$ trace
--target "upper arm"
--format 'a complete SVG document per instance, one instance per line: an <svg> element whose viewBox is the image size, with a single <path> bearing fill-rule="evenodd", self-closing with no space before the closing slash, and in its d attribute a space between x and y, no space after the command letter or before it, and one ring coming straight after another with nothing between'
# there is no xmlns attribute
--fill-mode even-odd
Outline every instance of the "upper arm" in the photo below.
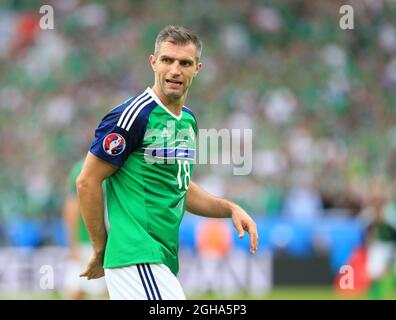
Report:
<svg viewBox="0 0 396 320"><path fill-rule="evenodd" d="M118 167L99 158L90 152L88 152L83 168L80 174L79 179L85 179L94 180L100 183L107 178L113 174L118 168Z"/></svg>

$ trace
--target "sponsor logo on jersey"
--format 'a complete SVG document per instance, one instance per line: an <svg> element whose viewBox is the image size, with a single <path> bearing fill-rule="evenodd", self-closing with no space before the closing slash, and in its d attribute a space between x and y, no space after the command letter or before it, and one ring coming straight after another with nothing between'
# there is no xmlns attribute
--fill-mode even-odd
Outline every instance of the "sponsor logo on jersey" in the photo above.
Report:
<svg viewBox="0 0 396 320"><path fill-rule="evenodd" d="M110 133L104 138L103 143L103 148L106 153L112 156L116 156L120 154L125 150L126 144L125 140L123 136L117 133Z"/></svg>
<svg viewBox="0 0 396 320"><path fill-rule="evenodd" d="M170 158L177 159L182 159L195 160L195 151L194 149L182 148L144 148L143 151L146 156L147 156L159 158L165 159L163 158L172 159Z"/></svg>
<svg viewBox="0 0 396 320"><path fill-rule="evenodd" d="M161 137L164 138L169 138L171 135L167 129L168 128L164 128L161 133Z"/></svg>

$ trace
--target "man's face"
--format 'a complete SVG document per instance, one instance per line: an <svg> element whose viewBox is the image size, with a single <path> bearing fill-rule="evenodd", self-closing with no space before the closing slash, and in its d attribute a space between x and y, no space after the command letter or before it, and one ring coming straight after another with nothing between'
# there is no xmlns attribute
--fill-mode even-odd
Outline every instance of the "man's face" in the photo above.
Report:
<svg viewBox="0 0 396 320"><path fill-rule="evenodd" d="M192 82L193 77L198 73L202 66L202 64L196 62L197 50L193 43L189 43L185 45L177 45L167 41L161 43L157 57L150 55L150 63L155 74L155 87L157 87L163 95L171 100L177 100L183 97L188 90Z"/></svg>

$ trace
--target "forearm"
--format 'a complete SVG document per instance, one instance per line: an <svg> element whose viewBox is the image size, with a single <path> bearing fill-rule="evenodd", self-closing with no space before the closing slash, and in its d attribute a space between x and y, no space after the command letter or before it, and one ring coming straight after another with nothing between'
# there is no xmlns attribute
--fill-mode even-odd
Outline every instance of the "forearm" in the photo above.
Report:
<svg viewBox="0 0 396 320"><path fill-rule="evenodd" d="M193 182L189 186L186 197L186 207L188 211L194 214L206 217L217 218L227 218L231 217L233 208L237 205L229 201L212 195L208 193Z"/></svg>
<svg viewBox="0 0 396 320"><path fill-rule="evenodd" d="M101 182L82 178L77 180L77 185L78 197L80 202L80 206L84 223L93 246L95 253L104 253L107 239L107 234L104 222L104 207L103 194Z"/></svg>
<svg viewBox="0 0 396 320"><path fill-rule="evenodd" d="M250 216L238 205L230 201L210 195L196 184L192 182L189 187L186 197L186 207L189 212L206 217L217 218L231 218L234 226L238 233L239 237L244 237L244 230L248 231L251 237L250 242L250 252L253 254L257 250L258 242L257 226Z"/></svg>

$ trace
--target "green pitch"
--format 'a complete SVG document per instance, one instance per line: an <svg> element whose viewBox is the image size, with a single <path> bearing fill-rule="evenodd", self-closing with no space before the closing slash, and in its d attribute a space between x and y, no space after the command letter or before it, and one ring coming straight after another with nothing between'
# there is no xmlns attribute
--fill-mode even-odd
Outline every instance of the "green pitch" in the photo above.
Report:
<svg viewBox="0 0 396 320"><path fill-rule="evenodd" d="M194 295L188 296L188 299L195 300L343 300L352 299L361 300L370 299L369 294L353 297L348 297L337 294L332 287L319 287L274 287L270 293L261 295L252 295L245 293L241 293L233 295L221 295L208 293L203 295ZM63 299L61 294L57 292L48 292L50 293L22 294L12 294L0 293L0 300L59 300ZM393 290L393 292L387 296L387 300L396 300L396 290ZM97 299L95 296L90 299Z"/></svg>
<svg viewBox="0 0 396 320"><path fill-rule="evenodd" d="M332 287L312 286L314 287L274 287L270 293L263 295L251 295L246 293L242 293L230 296L225 296L214 294L209 294L193 296L189 296L188 299L207 300L214 300L218 299L221 300L225 299L234 300L365 300L371 298L368 294L357 296L346 296L337 294ZM386 299L392 300L396 300L396 289L392 294L388 295Z"/></svg>

